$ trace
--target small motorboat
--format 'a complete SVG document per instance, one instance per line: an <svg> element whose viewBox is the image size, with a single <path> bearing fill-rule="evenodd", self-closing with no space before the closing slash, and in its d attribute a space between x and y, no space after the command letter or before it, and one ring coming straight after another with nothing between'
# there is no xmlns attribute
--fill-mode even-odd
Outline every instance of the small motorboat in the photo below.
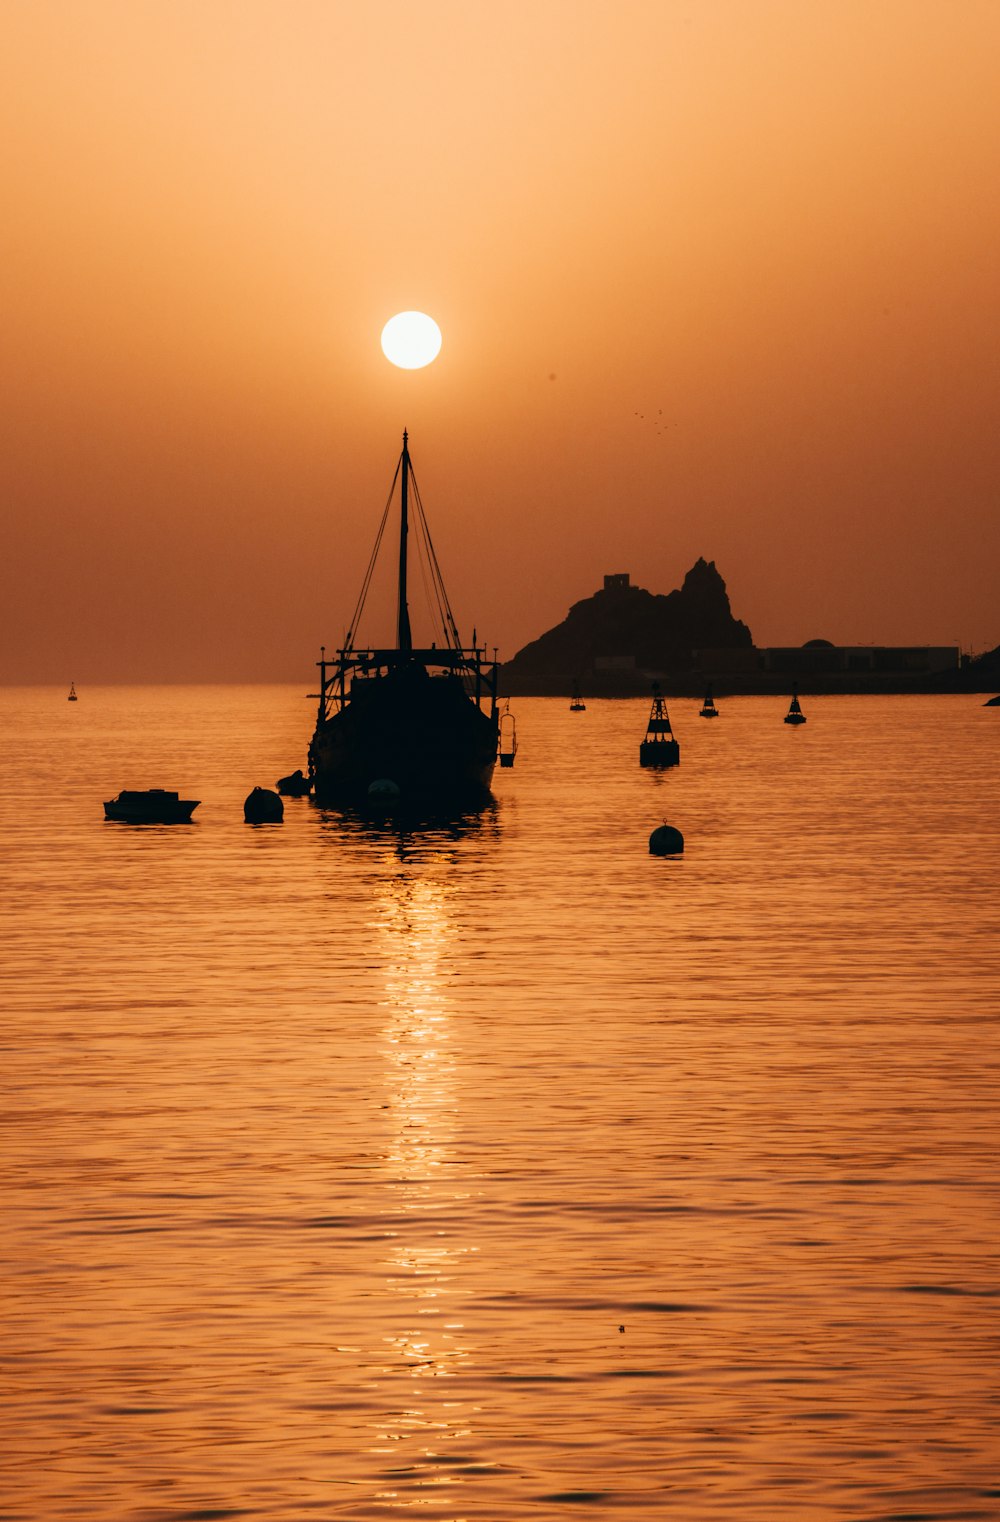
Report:
<svg viewBox="0 0 1000 1522"><path fill-rule="evenodd" d="M719 717L719 712L714 702L712 687L707 687L702 707L699 711L700 716L708 718Z"/></svg>
<svg viewBox="0 0 1000 1522"><path fill-rule="evenodd" d="M806 716L802 713L799 699L797 693L797 689L793 689L793 694L788 711L784 718L784 723L792 725L800 725L806 723Z"/></svg>
<svg viewBox="0 0 1000 1522"><path fill-rule="evenodd" d="M123 790L116 799L104 803L105 819L133 824L169 824L190 822L193 812L199 805L200 800L185 800L180 798L178 792L156 788L147 790Z"/></svg>
<svg viewBox="0 0 1000 1522"><path fill-rule="evenodd" d="M68 701L73 702L79 701L75 689L75 685L72 681L71 684L67 699Z"/></svg>
<svg viewBox="0 0 1000 1522"><path fill-rule="evenodd" d="M665 703L658 683L654 683L652 706L645 737L640 745L640 766L663 768L679 764L679 745L673 735Z"/></svg>

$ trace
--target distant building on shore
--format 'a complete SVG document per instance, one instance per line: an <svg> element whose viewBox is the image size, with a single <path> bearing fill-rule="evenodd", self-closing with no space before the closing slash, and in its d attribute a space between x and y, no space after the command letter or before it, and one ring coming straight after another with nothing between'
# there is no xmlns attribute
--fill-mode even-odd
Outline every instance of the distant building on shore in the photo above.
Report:
<svg viewBox="0 0 1000 1522"><path fill-rule="evenodd" d="M824 640L811 640L802 646L786 647L753 647L749 650L698 650L694 652L696 670L707 673L767 673L797 677L827 676L858 677L901 677L934 676L957 672L961 666L959 646L838 646Z"/></svg>

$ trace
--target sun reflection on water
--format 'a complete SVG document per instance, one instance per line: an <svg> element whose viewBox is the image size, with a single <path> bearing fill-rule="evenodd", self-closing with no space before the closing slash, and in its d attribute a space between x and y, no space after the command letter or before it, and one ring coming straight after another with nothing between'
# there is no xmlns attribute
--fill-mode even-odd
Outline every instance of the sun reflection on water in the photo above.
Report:
<svg viewBox="0 0 1000 1522"><path fill-rule="evenodd" d="M375 929L385 955L384 1044L386 1095L392 1121L392 1149L386 1161L413 1208L415 1198L429 1196L428 1185L446 1161L454 1123L454 1057L451 1049L450 1008L446 985L448 952L454 940L454 928L448 916L448 890L443 884L403 871L385 881L378 896Z"/></svg>
<svg viewBox="0 0 1000 1522"><path fill-rule="evenodd" d="M458 1071L453 1025L455 1013L450 982L457 931L450 909L451 887L427 863L413 864L392 856L376 891L373 930L384 960L384 1020L381 1043L388 1141L383 1161L389 1188L397 1196L401 1230L391 1238L385 1265L387 1291L400 1299L399 1327L385 1338L381 1375L388 1385L407 1381L397 1403L388 1398L369 1450L386 1462L379 1499L393 1509L427 1504L421 1494L464 1483L459 1467L448 1463L447 1446L470 1440L470 1404L437 1394L437 1381L449 1382L468 1369L472 1355L454 1303L462 1294L457 1272L461 1259L475 1248L457 1241L451 1210L469 1196L455 1180Z"/></svg>

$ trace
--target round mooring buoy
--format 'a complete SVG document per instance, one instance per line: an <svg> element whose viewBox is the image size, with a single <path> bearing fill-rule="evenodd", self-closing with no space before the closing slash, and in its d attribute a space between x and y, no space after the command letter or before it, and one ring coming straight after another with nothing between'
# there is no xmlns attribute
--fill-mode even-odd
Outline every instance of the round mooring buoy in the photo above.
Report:
<svg viewBox="0 0 1000 1522"><path fill-rule="evenodd" d="M275 792L255 786L244 802L244 813L245 823L262 823L283 822L283 803L281 797Z"/></svg>
<svg viewBox="0 0 1000 1522"><path fill-rule="evenodd" d="M649 839L649 850L650 854L661 856L683 853L684 848L684 841L683 836L679 830L664 823L653 831Z"/></svg>
<svg viewBox="0 0 1000 1522"><path fill-rule="evenodd" d="M399 786L392 779L381 778L373 781L367 789L367 797L374 802L391 802L399 799L401 795Z"/></svg>

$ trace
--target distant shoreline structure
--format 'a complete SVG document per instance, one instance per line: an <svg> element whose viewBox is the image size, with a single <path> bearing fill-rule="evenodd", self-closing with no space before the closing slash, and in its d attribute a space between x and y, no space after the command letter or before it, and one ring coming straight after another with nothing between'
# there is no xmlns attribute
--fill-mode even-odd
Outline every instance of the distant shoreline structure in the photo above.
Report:
<svg viewBox="0 0 1000 1522"><path fill-rule="evenodd" d="M794 682L801 695L890 695L995 694L1000 686L1000 673L994 668L992 676L967 676L964 669L956 670L950 680L943 676L896 675L874 674L865 680L857 675L797 677L775 673L737 673L712 675L711 684L716 698L761 695L788 696ZM587 699L648 697L653 683L658 682L666 698L703 698L704 679L687 673L655 673L636 670L627 674L598 674L583 681ZM567 683L556 678L519 679L507 684L501 667L500 692L504 698L533 697L565 697Z"/></svg>
<svg viewBox="0 0 1000 1522"><path fill-rule="evenodd" d="M824 639L812 639L800 646L757 647L746 624L733 617L725 584L714 563L699 559L687 574L682 588L662 597L632 585L628 573L605 575L602 589L571 607L565 619L520 651L500 669L500 692L506 697L567 695L578 683L585 697L630 697L648 694L654 682L670 697L701 696L708 683L718 695L788 694L793 684L809 695L994 692L1000 684L1000 648L974 659L962 655L958 645L840 646Z"/></svg>

